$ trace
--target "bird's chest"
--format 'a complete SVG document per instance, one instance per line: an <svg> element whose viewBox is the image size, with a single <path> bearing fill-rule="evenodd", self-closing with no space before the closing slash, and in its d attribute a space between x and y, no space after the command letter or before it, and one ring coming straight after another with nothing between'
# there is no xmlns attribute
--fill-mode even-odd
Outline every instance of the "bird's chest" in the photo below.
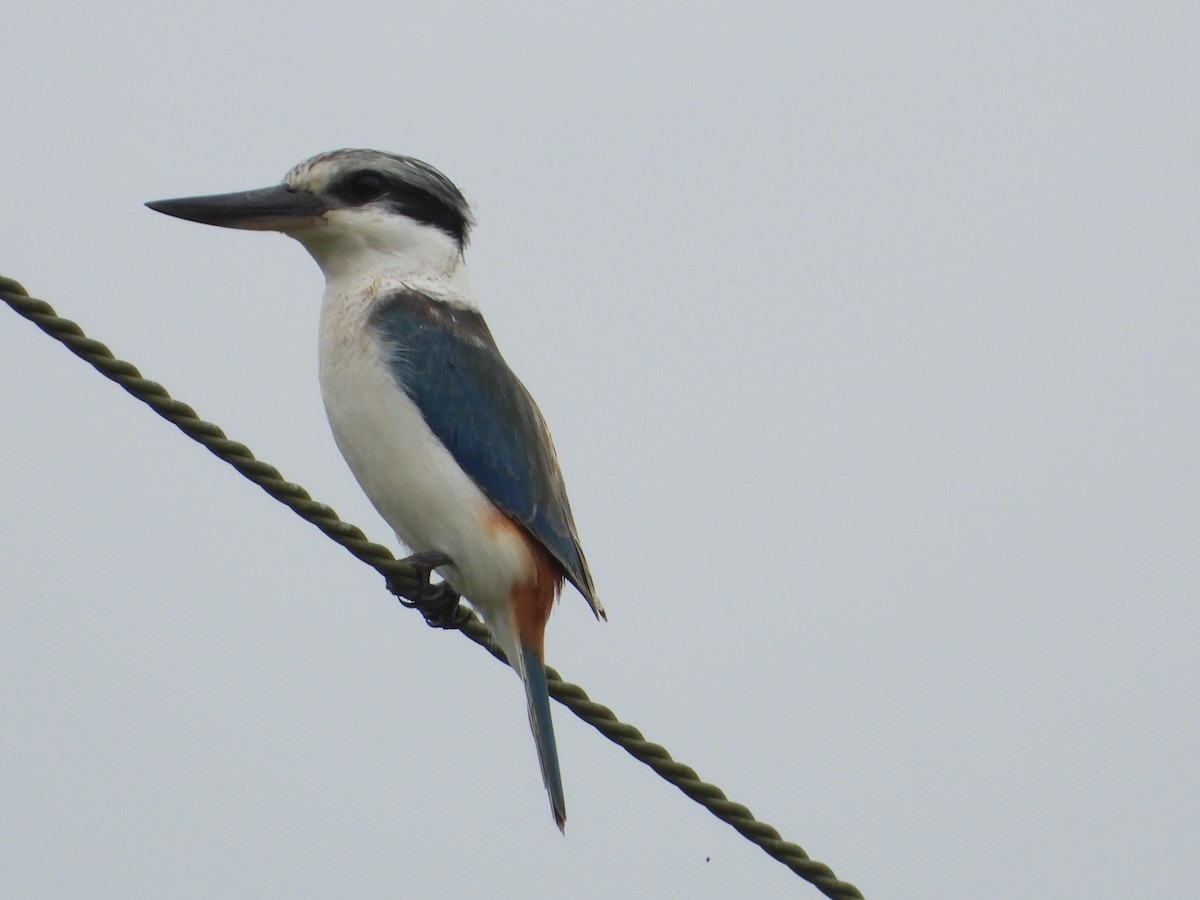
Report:
<svg viewBox="0 0 1200 900"><path fill-rule="evenodd" d="M520 541L507 532L515 532L431 430L421 411L395 380L390 356L404 348L384 345L371 322L372 309L366 305L338 302L335 296L323 304L319 344L321 389L326 410L337 445L368 498L400 538L414 550L441 549L457 561L456 587L476 600L486 599L493 586L503 588L524 576L529 557Z"/></svg>
<svg viewBox="0 0 1200 900"><path fill-rule="evenodd" d="M383 346L370 322L370 305L364 301L334 295L323 303L319 337L319 378L324 405L337 445L365 492L393 527L400 531L409 508L419 499L421 477L430 477L431 458L439 448L418 409L396 382L388 363L388 349Z"/></svg>

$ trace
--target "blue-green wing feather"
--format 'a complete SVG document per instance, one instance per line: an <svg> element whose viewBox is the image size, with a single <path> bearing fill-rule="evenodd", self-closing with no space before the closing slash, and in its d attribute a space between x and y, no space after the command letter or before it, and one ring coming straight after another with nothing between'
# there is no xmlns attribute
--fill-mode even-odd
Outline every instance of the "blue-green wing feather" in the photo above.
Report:
<svg viewBox="0 0 1200 900"><path fill-rule="evenodd" d="M538 540L560 564L565 575L598 611L591 577L578 540L562 477L548 431L531 396L504 361L485 323L477 311L452 305L412 291L392 295L375 313L372 322L382 343L389 350L389 364L398 384L419 409L432 432L491 501Z"/></svg>

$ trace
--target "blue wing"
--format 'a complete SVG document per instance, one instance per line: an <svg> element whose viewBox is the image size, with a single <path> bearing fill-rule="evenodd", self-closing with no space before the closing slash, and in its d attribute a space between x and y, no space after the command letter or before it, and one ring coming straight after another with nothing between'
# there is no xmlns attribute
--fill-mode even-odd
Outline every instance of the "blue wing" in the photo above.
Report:
<svg viewBox="0 0 1200 900"><path fill-rule="evenodd" d="M479 312L439 301L416 292L402 292L389 297L374 314L372 322L382 343L390 350L390 366L398 384L417 406L434 434L491 501L538 540L561 566L565 575L600 615L590 574L579 543L557 460L547 427L531 396L503 359L487 326Z"/></svg>

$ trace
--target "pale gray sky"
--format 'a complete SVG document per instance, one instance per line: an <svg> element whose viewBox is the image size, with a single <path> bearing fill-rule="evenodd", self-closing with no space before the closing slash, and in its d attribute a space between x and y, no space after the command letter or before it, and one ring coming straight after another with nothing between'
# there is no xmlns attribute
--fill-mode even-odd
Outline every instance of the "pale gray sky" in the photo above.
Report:
<svg viewBox="0 0 1200 900"><path fill-rule="evenodd" d="M552 424L584 544L611 621L603 626L568 592L549 627L549 662L873 898L1176 897L1200 881L1200 722L1198 256L1200 229L1200 15L1193 4L745 5L724 14L687 5L268 4L253 3L14 5L3 14L0 267L380 541L395 544L346 471L323 421L314 368L320 270L288 239L192 226L144 210L146 199L265 186L315 151L362 145L420 156L444 170L472 200L480 224L468 259L494 334ZM570 821L564 839L548 817L517 680L464 639L430 630L388 598L379 578L12 313L0 307L0 450L4 513L0 520L0 895L15 897L818 897L818 893L556 706Z"/></svg>

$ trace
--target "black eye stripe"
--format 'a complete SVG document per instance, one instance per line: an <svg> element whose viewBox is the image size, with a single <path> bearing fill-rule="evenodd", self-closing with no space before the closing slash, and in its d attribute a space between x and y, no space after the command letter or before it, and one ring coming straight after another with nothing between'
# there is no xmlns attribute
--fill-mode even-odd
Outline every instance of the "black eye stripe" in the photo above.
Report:
<svg viewBox="0 0 1200 900"><path fill-rule="evenodd" d="M387 178L380 173L372 170L360 170L346 174L331 187L331 192L340 200L349 205L361 205L372 201L387 194L392 186Z"/></svg>
<svg viewBox="0 0 1200 900"><path fill-rule="evenodd" d="M462 245L465 239L469 224L463 211L450 206L433 194L405 182L371 169L364 169L345 174L329 190L338 200L351 207L382 203L396 212L415 220L441 229Z"/></svg>
<svg viewBox="0 0 1200 900"><path fill-rule="evenodd" d="M378 173L371 171L365 171L354 174L351 179L350 185L356 196L365 201L379 196L385 192L387 185L385 179Z"/></svg>

